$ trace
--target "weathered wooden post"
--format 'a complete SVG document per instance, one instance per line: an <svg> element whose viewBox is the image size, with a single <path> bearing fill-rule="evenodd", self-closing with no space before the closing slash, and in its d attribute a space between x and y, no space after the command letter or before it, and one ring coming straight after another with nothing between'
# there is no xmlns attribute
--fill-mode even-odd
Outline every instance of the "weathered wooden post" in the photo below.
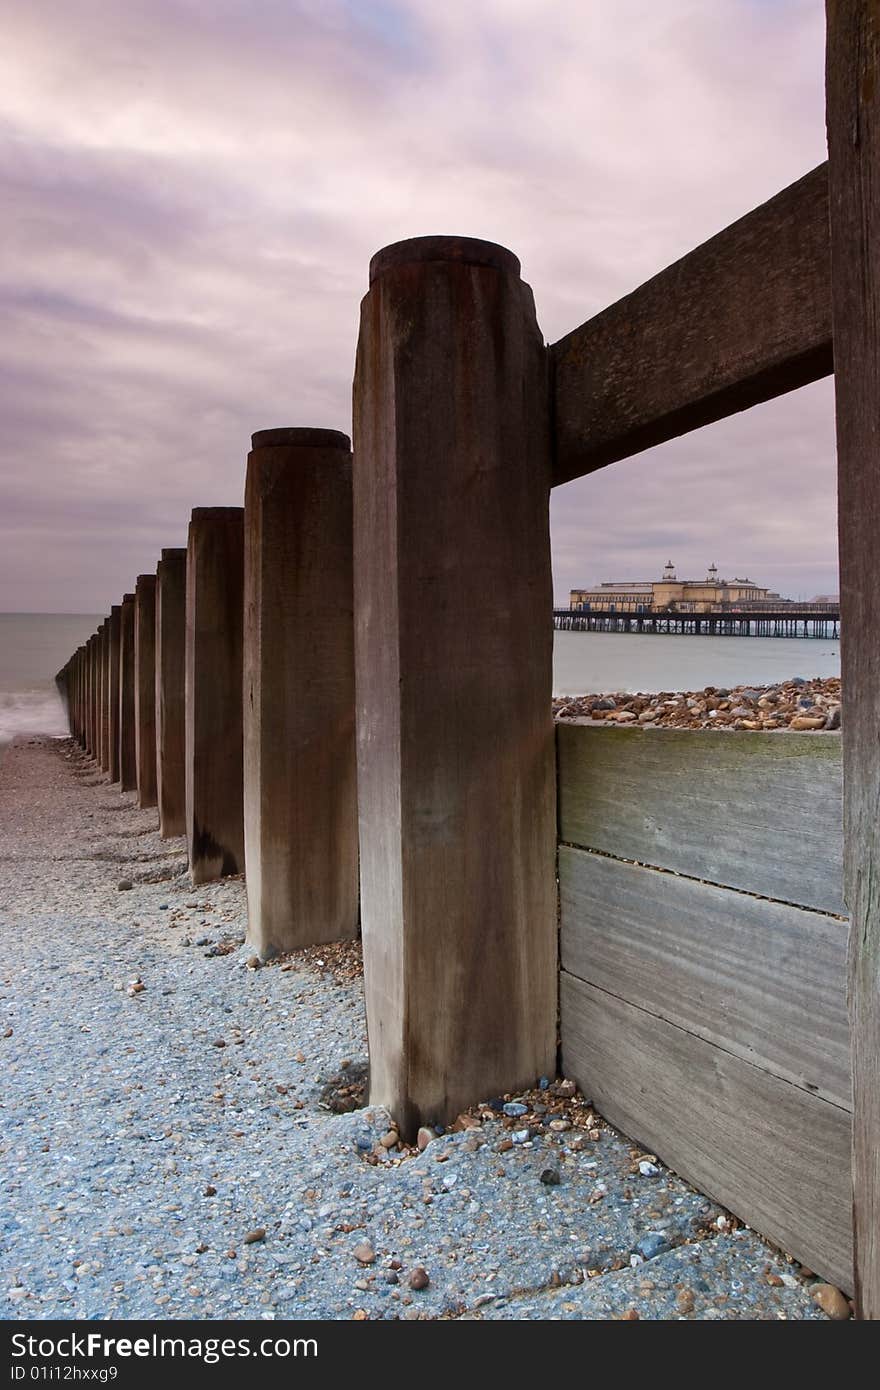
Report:
<svg viewBox="0 0 880 1390"><path fill-rule="evenodd" d="M186 816L190 869L194 884L244 871L242 735L243 523L243 508L197 508L192 513L188 537L186 587Z"/></svg>
<svg viewBox="0 0 880 1390"><path fill-rule="evenodd" d="M186 829L185 756L185 652L186 618L186 548L162 549L162 556L157 566L155 636L156 781L161 838L185 835Z"/></svg>
<svg viewBox="0 0 880 1390"><path fill-rule="evenodd" d="M525 1085L555 1070L557 997L554 744L551 710L552 604L549 534L550 449L547 358L529 288L520 279L517 257L498 245L461 238L421 238L388 247L374 256L362 310L354 389L355 620L362 913L372 1102L386 1104L410 1136L421 1122L447 1122L470 1102Z"/></svg>
<svg viewBox="0 0 880 1390"><path fill-rule="evenodd" d="M860 0L828 0L826 74L834 359L838 465L844 778L845 896L850 915L849 999L853 1085L854 1279L857 1312L862 1318L880 1319L880 907L877 886L880 875L880 647L880 539L876 525L880 507L880 105L880 7Z"/></svg>
<svg viewBox="0 0 880 1390"><path fill-rule="evenodd" d="M102 770L109 773L110 763L110 722L109 699L109 653L110 639L109 618L103 621L99 629L99 665L100 739L99 759Z"/></svg>
<svg viewBox="0 0 880 1390"><path fill-rule="evenodd" d="M135 594L127 594L123 597L120 616L119 733L119 759L121 792L137 790L137 771L135 737L135 683L134 660L135 608Z"/></svg>
<svg viewBox="0 0 880 1390"><path fill-rule="evenodd" d="M156 784L155 668L155 601L156 575L139 575L136 580L135 593L135 638L134 642L135 684L135 737L138 807L147 808L157 805Z"/></svg>
<svg viewBox="0 0 880 1390"><path fill-rule="evenodd" d="M109 634L107 679L108 685L109 715L109 764L108 771L111 782L119 782L119 693L121 610L120 605L112 605L108 627Z"/></svg>
<svg viewBox="0 0 880 1390"><path fill-rule="evenodd" d="M98 748L98 740L97 735L99 722L98 703L97 654L98 634L94 633L90 638L88 643L89 657L89 710L88 751L93 760L97 760Z"/></svg>
<svg viewBox="0 0 880 1390"><path fill-rule="evenodd" d="M347 435L331 430L288 428L262 431L253 436L245 492L244 767L245 846L249 941L265 958L301 946L356 936L358 920L358 862L354 675L351 445Z"/></svg>

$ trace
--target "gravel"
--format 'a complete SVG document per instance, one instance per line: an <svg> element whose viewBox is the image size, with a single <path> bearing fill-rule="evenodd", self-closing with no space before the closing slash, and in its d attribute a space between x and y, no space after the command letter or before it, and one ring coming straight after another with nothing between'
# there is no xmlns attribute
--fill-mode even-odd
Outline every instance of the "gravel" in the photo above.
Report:
<svg viewBox="0 0 880 1390"><path fill-rule="evenodd" d="M160 841L153 812L139 810L68 740L33 739L12 744L0 763L0 1045L4 1079L0 1175L5 1199L0 1222L3 1314L20 1318L610 1318L822 1318L809 1275L595 1117L577 1128L588 1107L571 1084L541 1077L544 1089L471 1111L455 1132L423 1137L424 1151L395 1145L392 1116L361 1103L366 1057L362 988L355 947L320 947L258 970L243 943L246 907L240 879L192 889L181 841Z"/></svg>
<svg viewBox="0 0 880 1390"><path fill-rule="evenodd" d="M741 686L730 689L710 686L693 692L590 694L554 698L554 715L559 720L588 720L635 727L711 728L732 731L771 731L787 729L802 732L838 731L841 723L841 683L838 677L806 679L801 676L770 686Z"/></svg>

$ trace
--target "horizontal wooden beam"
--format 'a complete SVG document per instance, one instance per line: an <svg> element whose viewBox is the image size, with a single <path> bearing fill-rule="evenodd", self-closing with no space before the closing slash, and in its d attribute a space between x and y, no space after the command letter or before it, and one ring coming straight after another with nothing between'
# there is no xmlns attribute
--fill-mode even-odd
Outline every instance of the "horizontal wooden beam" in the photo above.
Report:
<svg viewBox="0 0 880 1390"><path fill-rule="evenodd" d="M833 370L830 288L827 164L823 164L551 346L556 420L553 484L561 484L830 374Z"/></svg>

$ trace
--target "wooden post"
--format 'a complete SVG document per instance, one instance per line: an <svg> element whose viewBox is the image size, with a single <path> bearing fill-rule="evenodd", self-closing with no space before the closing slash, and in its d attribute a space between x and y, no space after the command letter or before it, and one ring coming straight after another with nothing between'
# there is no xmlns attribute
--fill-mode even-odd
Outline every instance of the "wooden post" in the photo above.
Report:
<svg viewBox="0 0 880 1390"><path fill-rule="evenodd" d="M135 594L126 594L123 598L120 616L119 736L120 782L121 792L134 791L137 787L137 776L135 734L134 636L134 622Z"/></svg>
<svg viewBox="0 0 880 1390"><path fill-rule="evenodd" d="M109 775L111 782L119 782L119 692L121 609L120 605L113 605L111 609L109 622L108 671L109 712Z"/></svg>
<svg viewBox="0 0 880 1390"><path fill-rule="evenodd" d="M353 622L351 445L347 436L332 430L287 428L255 433L248 461L245 500L244 797L248 940L264 958L306 945L355 937L358 923L358 862Z"/></svg>
<svg viewBox="0 0 880 1390"><path fill-rule="evenodd" d="M850 914L849 1000L853 1078L854 1281L858 1316L880 1319L880 892L880 640L880 535L880 187L880 7L875 0L828 0L826 81L832 262L832 297L839 497L839 539L841 590L842 719L844 763L845 895Z"/></svg>
<svg viewBox="0 0 880 1390"><path fill-rule="evenodd" d="M556 1051L557 983L554 747L551 709L552 605L548 512L550 469L547 355L517 258L500 246L461 238L420 238L381 250L371 263L371 289L363 301L354 388L355 621L362 914L372 1102L386 1104L410 1137L420 1123L448 1122L466 1105L554 1073Z"/></svg>
<svg viewBox="0 0 880 1390"><path fill-rule="evenodd" d="M100 763L102 770L109 773L110 763L110 722L109 699L109 650L110 644L109 617L101 625L99 632L100 636L99 651L100 709Z"/></svg>
<svg viewBox="0 0 880 1390"><path fill-rule="evenodd" d="M157 793L161 838L183 836L186 830L185 765L185 712L186 548L164 549L157 570L156 599L156 662L155 666L156 750Z"/></svg>
<svg viewBox="0 0 880 1390"><path fill-rule="evenodd" d="M186 698L185 721L186 824L191 875L194 885L244 871L242 736L243 508L201 508L193 510L188 535L186 586Z"/></svg>
<svg viewBox="0 0 880 1390"><path fill-rule="evenodd" d="M156 575L139 575L136 580L135 595L135 638L134 642L135 688L135 739L138 804L142 809L157 805L156 781L155 669L155 605Z"/></svg>
<svg viewBox="0 0 880 1390"><path fill-rule="evenodd" d="M98 752L98 743L97 734L99 721L98 710L97 647L99 635L95 632L89 640L89 717L88 750L93 760L97 760Z"/></svg>

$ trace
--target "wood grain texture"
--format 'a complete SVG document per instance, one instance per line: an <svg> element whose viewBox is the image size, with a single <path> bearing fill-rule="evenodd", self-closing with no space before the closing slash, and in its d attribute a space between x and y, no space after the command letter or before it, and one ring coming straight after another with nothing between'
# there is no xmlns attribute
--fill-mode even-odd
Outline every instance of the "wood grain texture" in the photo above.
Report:
<svg viewBox="0 0 880 1390"><path fill-rule="evenodd" d="M838 460L845 785L846 899L852 916L850 990L854 1101L853 1170L857 1310L865 1318L880 1318L880 930L880 645L877 636L880 608L878 516L880 512L880 128L880 5L877 0L828 0L826 88L829 159L833 318L836 349L836 412Z"/></svg>
<svg viewBox="0 0 880 1390"><path fill-rule="evenodd" d="M564 1072L575 1079L605 1117L625 1133L660 1156L672 1168L801 1261L848 1292L852 1287L849 1161L851 1123L850 1114L759 1069L692 1034L563 972L560 980Z"/></svg>
<svg viewBox="0 0 880 1390"><path fill-rule="evenodd" d="M560 840L779 900L834 913L842 914L842 786L840 737L835 734L762 733L664 729L650 730L621 729L565 722L557 725L560 820Z"/></svg>
<svg viewBox="0 0 880 1390"><path fill-rule="evenodd" d="M827 165L822 165L554 344L550 352L555 371L556 442L553 483L560 484L827 375L833 370L828 229Z"/></svg>
<svg viewBox="0 0 880 1390"><path fill-rule="evenodd" d="M502 249L427 237L379 253L362 309L354 388L354 545L355 641L362 918L372 1103L384 1103L410 1136L421 1123L449 1123L462 1108L481 1098L518 1088L554 1065L557 983L554 744L551 713L552 660L547 357L529 288L518 277L515 258Z"/></svg>
<svg viewBox="0 0 880 1390"><path fill-rule="evenodd" d="M845 1109L852 1108L846 1000L846 924L835 918L562 846L559 855L562 966L570 973L625 999Z"/></svg>
<svg viewBox="0 0 880 1390"><path fill-rule="evenodd" d="M309 945L356 937L358 925L358 856L353 603L352 468L349 438L337 432L287 429L257 434L247 463L244 534L244 828L248 917L247 942L264 958Z"/></svg>

